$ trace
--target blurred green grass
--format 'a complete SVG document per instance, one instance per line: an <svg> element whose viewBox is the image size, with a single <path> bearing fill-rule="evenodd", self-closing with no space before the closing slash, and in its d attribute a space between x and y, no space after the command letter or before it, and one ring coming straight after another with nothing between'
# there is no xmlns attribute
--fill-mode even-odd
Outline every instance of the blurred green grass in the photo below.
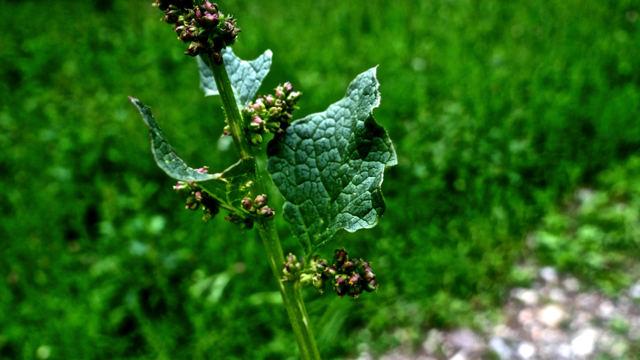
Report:
<svg viewBox="0 0 640 360"><path fill-rule="evenodd" d="M399 166L388 170L383 188L389 209L376 229L341 236L334 245L371 261L382 285L378 293L354 301L308 291L305 295L323 357L330 359L357 355L358 344L366 344L376 352L396 346L416 346L427 327L477 326L484 316L492 316L509 287L524 280L512 268L525 255L593 280L592 285L611 293L628 284L623 267L639 255L634 234L639 215L634 182L638 177L640 82L640 40L635 1L417 1L403 0L392 2L219 2L223 10L234 15L243 31L234 52L242 58L253 59L267 49L274 51L274 63L262 91L289 80L304 93L297 117L322 110L342 97L350 81L360 72L377 65L383 104L373 114L388 130L399 154ZM182 210L182 201L170 188L172 182L155 165L150 154L147 131L127 96L134 96L150 106L171 143L189 164L223 168L237 160L232 151L220 149L218 140L224 116L218 99L204 98L198 87L197 67L149 1L4 1L0 1L0 11L13 19L0 23L0 229L0 305L0 359L47 357L51 359L248 359L284 359L297 356L284 309L279 305L262 246L253 232L242 234L220 217L205 225L195 214ZM598 187L604 199L583 216L567 215L561 200L583 187ZM532 253L524 249L524 236L532 232L550 234ZM286 251L300 252L284 223L279 224ZM622 202L632 210L602 220Z"/></svg>

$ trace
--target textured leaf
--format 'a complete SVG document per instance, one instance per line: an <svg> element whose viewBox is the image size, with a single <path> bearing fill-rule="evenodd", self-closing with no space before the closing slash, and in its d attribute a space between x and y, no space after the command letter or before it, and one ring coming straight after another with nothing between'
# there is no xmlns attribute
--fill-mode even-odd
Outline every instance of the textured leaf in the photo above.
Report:
<svg viewBox="0 0 640 360"><path fill-rule="evenodd" d="M151 146L154 157L158 166L163 170L171 177L178 180L192 182L199 182L213 179L217 176L214 174L201 173L189 167L183 160L179 158L175 151L165 139L163 134L152 115L149 107L145 106L137 99L129 97L130 101L136 106L149 129L151 140Z"/></svg>
<svg viewBox="0 0 640 360"><path fill-rule="evenodd" d="M239 160L238 162L219 174L216 174L216 178L206 183L205 188L210 192L213 197L222 202L231 205L240 210L241 200L249 195L250 191L250 183L255 181L255 176L257 167L255 158L251 157L247 157Z"/></svg>
<svg viewBox="0 0 640 360"><path fill-rule="evenodd" d="M254 98L262 82L268 73L270 69L272 58L272 52L269 50L265 51L261 56L252 61L246 61L242 60L235 55L230 47L228 47L222 50L223 57L226 69L230 79L238 105L240 109L248 105L250 101ZM197 61L199 69L201 82L200 86L206 96L219 95L219 93L211 70L203 59L199 56Z"/></svg>
<svg viewBox="0 0 640 360"><path fill-rule="evenodd" d="M398 164L395 151L387 133L373 118L372 111L380 102L375 67L359 75L350 85L344 98L328 108L325 112L314 114L292 123L284 134L276 137L269 145L268 169L276 185L286 199L283 213L306 252L310 252L329 242L340 229L350 232L375 226L385 209L384 199L380 188L385 167Z"/></svg>

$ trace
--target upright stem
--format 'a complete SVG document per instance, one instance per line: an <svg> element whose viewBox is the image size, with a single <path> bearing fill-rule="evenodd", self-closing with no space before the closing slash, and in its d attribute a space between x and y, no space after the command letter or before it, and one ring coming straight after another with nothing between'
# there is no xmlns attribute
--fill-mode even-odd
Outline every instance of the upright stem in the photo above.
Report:
<svg viewBox="0 0 640 360"><path fill-rule="evenodd" d="M260 218L257 222L257 226L268 256L270 266L278 284L300 351L303 360L321 360L310 325L308 316L303 301L299 282L282 281L282 271L285 261L277 230L273 218ZM219 93L221 97L232 137L237 150L241 157L254 157L251 146L247 135L243 119L238 108L228 75L221 56L207 59L213 74ZM265 188L260 173L256 169L256 181L251 187L251 193L252 197L265 193Z"/></svg>

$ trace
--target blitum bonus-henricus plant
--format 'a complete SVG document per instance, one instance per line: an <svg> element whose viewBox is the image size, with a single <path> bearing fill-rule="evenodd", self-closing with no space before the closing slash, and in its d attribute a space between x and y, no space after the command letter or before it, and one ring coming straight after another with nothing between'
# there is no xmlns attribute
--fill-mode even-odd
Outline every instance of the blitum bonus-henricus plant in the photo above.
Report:
<svg viewBox="0 0 640 360"><path fill-rule="evenodd" d="M167 141L148 108L137 99L129 98L139 111L150 132L152 151L158 166L178 182L173 189L186 198L186 209L202 210L205 222L223 210L228 214L224 219L246 230L256 227L265 246L269 263L276 278L303 359L320 359L301 294L301 286L313 286L321 292L329 287L341 298L346 295L354 298L377 289L378 285L370 263L361 259L350 258L344 248L335 250L332 262L318 257L315 252L329 243L340 230L351 232L375 226L385 209L385 202L380 188L385 168L397 164L395 150L384 128L375 121L371 111L381 102L375 68L365 71L350 84L343 99L329 106L326 111L294 121L292 114L302 94L289 83L276 87L274 93L253 99L270 68L272 53L268 50L255 61L242 61L227 47L234 44L240 31L233 17L222 13L216 4L205 1L196 5L192 0L156 0L155 5L166 14L162 19L172 26L180 41L188 43L186 54L197 58L204 95L220 95L226 116L222 136L232 136L240 161L220 172L212 172L206 166L195 170L182 161ZM285 200L282 214L305 252L302 262L293 254L283 255L273 218L277 213L270 205L254 154L262 143L267 133L274 135L266 147L268 158L267 169Z"/></svg>

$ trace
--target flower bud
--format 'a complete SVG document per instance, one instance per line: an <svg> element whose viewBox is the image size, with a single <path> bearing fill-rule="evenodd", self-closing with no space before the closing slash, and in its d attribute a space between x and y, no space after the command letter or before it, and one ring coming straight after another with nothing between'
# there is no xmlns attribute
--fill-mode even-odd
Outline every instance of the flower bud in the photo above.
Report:
<svg viewBox="0 0 640 360"><path fill-rule="evenodd" d="M292 90L292 84L288 82L286 82L283 87L284 88L284 92L287 94L289 94Z"/></svg>
<svg viewBox="0 0 640 360"><path fill-rule="evenodd" d="M261 144L263 140L262 136L260 134L256 133L252 133L251 136L251 140L252 144L257 146Z"/></svg>
<svg viewBox="0 0 640 360"><path fill-rule="evenodd" d="M254 205L257 207L260 207L266 204L267 200L267 196L264 194L257 196L254 201Z"/></svg>
<svg viewBox="0 0 640 360"><path fill-rule="evenodd" d="M198 202L194 196L191 196L186 199L186 204L185 208L191 210L196 210L199 206L200 203Z"/></svg>
<svg viewBox="0 0 640 360"><path fill-rule="evenodd" d="M191 42L185 54L192 56L196 56L201 52L203 48L196 42ZM188 38L185 35L184 39Z"/></svg>
<svg viewBox="0 0 640 360"><path fill-rule="evenodd" d="M353 269L354 265L352 261L348 260L350 261L345 261L342 266L343 269L349 271L352 269Z"/></svg>
<svg viewBox="0 0 640 360"><path fill-rule="evenodd" d="M331 277L335 277L338 273L337 269L333 268L334 267L330 267L326 269L326 273Z"/></svg>
<svg viewBox="0 0 640 360"><path fill-rule="evenodd" d="M262 99L257 99L255 104L252 107L256 114L263 114L266 109L266 108L263 102L259 100L261 100Z"/></svg>
<svg viewBox="0 0 640 360"><path fill-rule="evenodd" d="M313 281L313 276L310 274L302 274L300 277L300 283L303 287L304 286L312 285Z"/></svg>
<svg viewBox="0 0 640 360"><path fill-rule="evenodd" d="M197 201L201 201L203 197L202 196L202 192L198 191L194 194L194 196Z"/></svg>
<svg viewBox="0 0 640 360"><path fill-rule="evenodd" d="M293 102L294 103L300 98L302 93L300 92L291 92L287 97L287 101Z"/></svg>
<svg viewBox="0 0 640 360"><path fill-rule="evenodd" d="M285 95L281 86L280 86L276 88L275 95L276 98L280 99L284 98Z"/></svg>
<svg viewBox="0 0 640 360"><path fill-rule="evenodd" d="M324 272L327 268L327 264L325 260L319 260L315 265L316 270L320 272Z"/></svg>
<svg viewBox="0 0 640 360"><path fill-rule="evenodd" d="M230 128L230 126L228 125L223 128L223 135L221 136L227 136L231 135Z"/></svg>
<svg viewBox="0 0 640 360"><path fill-rule="evenodd" d="M272 132L279 132L280 128L280 122L276 121L270 121L265 124L265 126L267 131Z"/></svg>
<svg viewBox="0 0 640 360"><path fill-rule="evenodd" d="M178 192L188 192L192 189L191 188L188 183L181 181L180 181L175 185L172 188Z"/></svg>
<svg viewBox="0 0 640 360"><path fill-rule="evenodd" d="M346 252L344 248L342 249L336 249L334 252L334 260L340 265L348 259L347 253Z"/></svg>
<svg viewBox="0 0 640 360"><path fill-rule="evenodd" d="M269 107L273 106L275 103L275 99L273 95L270 94L265 97L265 105Z"/></svg>
<svg viewBox="0 0 640 360"><path fill-rule="evenodd" d="M272 209L267 206L264 206L257 211L258 215L260 215L266 217L271 217L275 215L275 213Z"/></svg>
<svg viewBox="0 0 640 360"><path fill-rule="evenodd" d="M203 167L195 170L199 173L207 173L207 174L209 173L208 168L209 167L205 166Z"/></svg>
<svg viewBox="0 0 640 360"><path fill-rule="evenodd" d="M287 262L292 263L297 263L297 258L294 254L290 253L286 258Z"/></svg>
<svg viewBox="0 0 640 360"><path fill-rule="evenodd" d="M250 210L252 207L252 202L250 198L246 197L242 200L242 205L245 210Z"/></svg>
<svg viewBox="0 0 640 360"><path fill-rule="evenodd" d="M277 107L271 107L268 112L268 117L271 118L275 118L279 116L282 110L281 108Z"/></svg>
<svg viewBox="0 0 640 360"><path fill-rule="evenodd" d="M375 281L376 280L370 280L363 289L367 291L367 292L371 292L378 289L376 288L378 287Z"/></svg>
<svg viewBox="0 0 640 360"><path fill-rule="evenodd" d="M376 276L370 269L366 269L364 273L363 278L368 281L374 280Z"/></svg>
<svg viewBox="0 0 640 360"><path fill-rule="evenodd" d="M312 282L313 286L317 289L322 293L324 289L324 282L322 278L323 277L318 274L315 274L313 277Z"/></svg>
<svg viewBox="0 0 640 360"><path fill-rule="evenodd" d="M347 281L349 285L353 286L357 285L357 284L360 279L360 275L356 273L352 275L348 278L348 281Z"/></svg>
<svg viewBox="0 0 640 360"><path fill-rule="evenodd" d="M265 122L260 118L261 117L256 115L253 119L249 125L251 128L255 129L259 129L262 125Z"/></svg>
<svg viewBox="0 0 640 360"><path fill-rule="evenodd" d="M202 5L205 11L210 14L217 14L218 10L218 8L216 4L208 1L204 1L203 5Z"/></svg>
<svg viewBox="0 0 640 360"><path fill-rule="evenodd" d="M205 28L211 28L216 27L219 23L219 17L217 13L215 14L205 13L202 17L200 21L200 24Z"/></svg>

